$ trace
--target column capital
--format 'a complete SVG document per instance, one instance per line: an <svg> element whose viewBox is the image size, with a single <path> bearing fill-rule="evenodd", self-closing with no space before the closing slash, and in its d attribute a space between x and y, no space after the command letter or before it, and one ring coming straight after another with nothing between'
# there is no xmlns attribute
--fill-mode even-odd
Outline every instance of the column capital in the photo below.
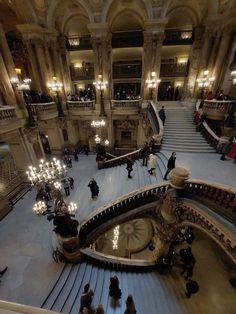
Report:
<svg viewBox="0 0 236 314"><path fill-rule="evenodd" d="M164 32L166 24L168 23L168 18L160 18L156 19L150 19L146 21L145 22L145 26L144 24L145 30L149 31L158 32Z"/></svg>
<svg viewBox="0 0 236 314"><path fill-rule="evenodd" d="M109 24L107 23L89 23L91 24L87 24L87 28L89 29L91 36L96 37L102 37L107 35L110 31Z"/></svg>

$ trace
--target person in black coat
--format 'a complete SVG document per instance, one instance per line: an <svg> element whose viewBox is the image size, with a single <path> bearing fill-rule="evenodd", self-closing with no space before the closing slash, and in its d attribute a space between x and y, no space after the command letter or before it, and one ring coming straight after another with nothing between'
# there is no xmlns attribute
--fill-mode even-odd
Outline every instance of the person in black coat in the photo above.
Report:
<svg viewBox="0 0 236 314"><path fill-rule="evenodd" d="M162 120L163 126L165 125L165 121L166 117L164 107L163 105L162 107L159 111L158 113L161 120Z"/></svg>
<svg viewBox="0 0 236 314"><path fill-rule="evenodd" d="M189 279L186 284L186 291L187 289L186 293L185 293L188 298L190 298L192 294L194 294L198 292L199 290L199 286L197 282L192 280L193 279Z"/></svg>
<svg viewBox="0 0 236 314"><path fill-rule="evenodd" d="M170 172L171 170L175 168L176 153L174 152L172 152L171 156L168 161L167 166L167 170L164 176L164 180L168 180L167 177L167 176Z"/></svg>
<svg viewBox="0 0 236 314"><path fill-rule="evenodd" d="M142 150L143 166L147 166L149 154L150 154L150 148L147 142L146 142L142 149Z"/></svg>
<svg viewBox="0 0 236 314"><path fill-rule="evenodd" d="M92 178L89 183L88 186L90 189L91 193L91 197L92 199L97 196L98 196L99 190L99 188L96 181L95 182L94 178Z"/></svg>
<svg viewBox="0 0 236 314"><path fill-rule="evenodd" d="M133 164L131 160L132 159L127 158L126 166L127 164L126 168L128 172L128 178L132 178L131 173L133 170Z"/></svg>

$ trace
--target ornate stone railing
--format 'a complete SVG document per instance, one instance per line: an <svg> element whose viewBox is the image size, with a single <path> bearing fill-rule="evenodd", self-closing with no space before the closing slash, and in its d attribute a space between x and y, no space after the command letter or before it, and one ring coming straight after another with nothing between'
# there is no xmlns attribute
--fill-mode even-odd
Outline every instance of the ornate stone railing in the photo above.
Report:
<svg viewBox="0 0 236 314"><path fill-rule="evenodd" d="M137 109L141 108L142 102L142 100L140 99L135 99L133 100L111 100L112 105L112 109Z"/></svg>
<svg viewBox="0 0 236 314"><path fill-rule="evenodd" d="M121 270L132 269L132 271L143 269L144 270L149 270L155 268L156 264L156 260L157 259L153 260L130 259L104 254L103 253L87 248L80 250L86 260L90 261L93 263L97 264L102 267L107 268L114 268Z"/></svg>
<svg viewBox="0 0 236 314"><path fill-rule="evenodd" d="M166 237L170 240L181 226L190 224L195 227L203 230L211 236L226 252L235 263L236 261L236 246L235 229L234 225L236 221L236 189L215 183L198 180L189 180L182 191L183 198L179 197L180 204L176 213L178 217L176 223L170 225L166 230L171 233ZM158 221L162 218L160 208L158 209L159 204L158 200L163 200L170 187L169 182L147 186L125 195L106 205L93 212L81 226L80 233L81 244L85 247L94 243L99 236L114 226L130 219L148 217L152 217ZM206 212L200 207L202 203L210 209ZM192 203L191 199L196 199L197 195L197 203ZM225 219L219 217L223 215Z"/></svg>
<svg viewBox="0 0 236 314"><path fill-rule="evenodd" d="M7 121L12 120L16 118L16 115L15 108L10 106L3 106L5 107L0 107L0 123L4 121Z"/></svg>
<svg viewBox="0 0 236 314"><path fill-rule="evenodd" d="M204 100L203 111L205 114L207 118L214 120L224 120L225 116L228 112L229 107L232 102L233 101L229 101L211 100Z"/></svg>
<svg viewBox="0 0 236 314"><path fill-rule="evenodd" d="M100 161L96 164L98 164L98 169L108 168L118 166L127 162L127 158L132 158L130 159L135 160L139 159L140 151L140 149L137 150L132 152L121 156L117 157L104 161Z"/></svg>
<svg viewBox="0 0 236 314"><path fill-rule="evenodd" d="M152 101L149 101L147 109L147 114L149 119L154 133L153 137L155 140L158 146L160 146L162 140L164 129L162 121L159 116L158 111L155 105Z"/></svg>
<svg viewBox="0 0 236 314"><path fill-rule="evenodd" d="M33 113L33 115L38 116L36 117L40 120L46 120L54 118L58 116L58 113L55 102L51 102L47 103L32 103L31 105L31 109Z"/></svg>
<svg viewBox="0 0 236 314"><path fill-rule="evenodd" d="M209 144L213 146L214 148L218 148L217 147L219 143L220 139L213 131L209 126L205 120L203 123L201 123L199 127L201 132Z"/></svg>
<svg viewBox="0 0 236 314"><path fill-rule="evenodd" d="M18 313L31 314L58 314L59 312L52 311L35 307L27 305L5 301L0 300L0 312L2 313L6 313L11 314L9 313L15 314L13 313L20 314Z"/></svg>
<svg viewBox="0 0 236 314"><path fill-rule="evenodd" d="M69 114L74 115L79 115L86 110L94 110L95 108L95 100L89 100L87 101L67 101L67 109L69 113Z"/></svg>

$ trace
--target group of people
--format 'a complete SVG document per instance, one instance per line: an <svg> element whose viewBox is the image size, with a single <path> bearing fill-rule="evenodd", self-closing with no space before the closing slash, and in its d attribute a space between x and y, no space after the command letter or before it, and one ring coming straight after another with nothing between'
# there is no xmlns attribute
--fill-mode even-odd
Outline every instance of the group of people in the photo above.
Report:
<svg viewBox="0 0 236 314"><path fill-rule="evenodd" d="M128 93L125 91L119 91L121 92L117 92L114 96L116 101L117 100L136 100L141 99L141 96L140 95L136 95L132 92Z"/></svg>
<svg viewBox="0 0 236 314"><path fill-rule="evenodd" d="M174 86L168 85L166 91L164 96L163 94L163 98L167 100L173 101L173 100L177 101L180 100L180 94L179 87L174 88Z"/></svg>
<svg viewBox="0 0 236 314"><path fill-rule="evenodd" d="M29 90L31 91L27 91L27 96L31 103L48 103L53 101L52 97L49 95L43 92L37 92L33 90Z"/></svg>
<svg viewBox="0 0 236 314"><path fill-rule="evenodd" d="M84 290L81 296L80 301L80 308L79 313L84 313L84 309L88 310L87 311L86 313L95 314L105 314L105 312L104 308L102 304L99 304L95 309L92 305L93 297L94 293L92 289L90 288L90 284L88 283L84 286ZM110 278L109 295L110 297L114 299L114 301L118 301L121 297L122 293L119 287L119 280L117 276L115 276ZM126 308L124 314L135 314L136 312L135 306L132 295L130 294L129 294L126 300Z"/></svg>
<svg viewBox="0 0 236 314"><path fill-rule="evenodd" d="M90 101L95 99L95 95L93 91L89 88L87 89L82 89L78 91L80 92L73 94L68 94L67 96L67 100L70 101Z"/></svg>

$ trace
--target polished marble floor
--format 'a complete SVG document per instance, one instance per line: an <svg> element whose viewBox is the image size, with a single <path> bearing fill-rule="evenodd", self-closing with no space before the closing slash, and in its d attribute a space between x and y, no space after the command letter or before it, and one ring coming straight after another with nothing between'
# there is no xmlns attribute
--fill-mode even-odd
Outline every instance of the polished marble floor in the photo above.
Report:
<svg viewBox="0 0 236 314"><path fill-rule="evenodd" d="M52 258L52 250L51 243L53 225L47 221L45 217L39 217L33 214L32 207L35 197L35 189L26 194L24 198L17 203L11 213L0 222L0 269L6 266L10 267L4 276L0 285L0 299L13 301L31 305L40 306L55 282L63 266L55 263ZM73 176L75 180L75 188L72 192L69 198L77 203L78 207L77 217L79 221L84 220L92 211L119 196L125 194L142 186L151 183L145 167L142 167L139 161L134 164L133 178L129 181L125 166L121 166L109 169L97 170L94 155L85 156L81 155L78 163L73 163L73 168L69 170L69 175ZM229 185L236 187L236 165L231 161L222 162L218 154L201 154L196 155L179 153L177 155L177 166L183 166L190 170L190 178L203 179ZM90 199L90 192L87 186L89 181L93 176L97 182L100 188L100 193L97 200ZM217 280L216 284L221 284ZM221 297L219 294L216 299ZM169 152L165 154L168 156Z"/></svg>

